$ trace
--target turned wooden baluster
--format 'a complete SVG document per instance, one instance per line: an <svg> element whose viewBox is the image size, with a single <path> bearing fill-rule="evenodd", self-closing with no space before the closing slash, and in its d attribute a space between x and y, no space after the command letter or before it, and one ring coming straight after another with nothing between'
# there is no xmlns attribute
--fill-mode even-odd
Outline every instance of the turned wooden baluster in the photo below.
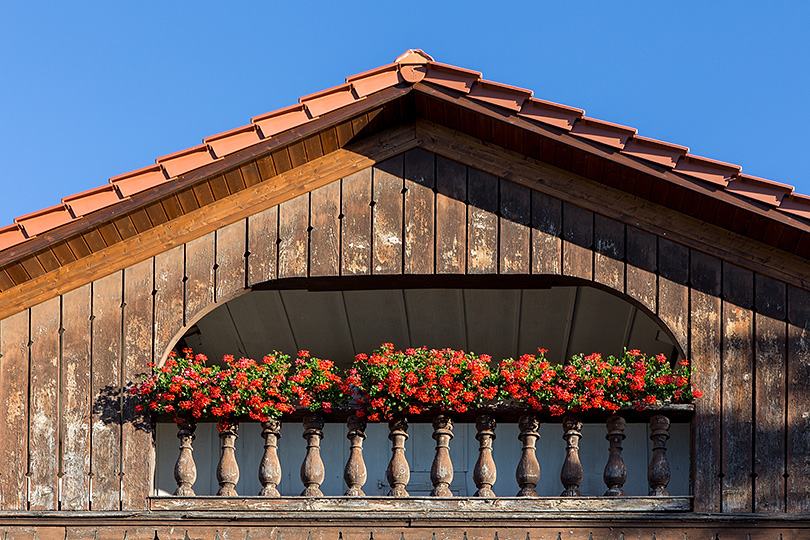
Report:
<svg viewBox="0 0 810 540"><path fill-rule="evenodd" d="M579 441L582 435L581 433L582 423L577 415L569 414L564 416L562 424L564 432L563 437L567 444L565 460L562 467L560 476L562 484L565 488L561 495L565 497L582 496L579 487L583 478L583 469L579 457Z"/></svg>
<svg viewBox="0 0 810 540"><path fill-rule="evenodd" d="M304 432L302 436L307 441L306 454L300 470L300 478L305 487L301 495L311 497L323 496L320 487L325 477L324 465L320 456L320 442L323 437L324 418L318 414L307 414L303 421Z"/></svg>
<svg viewBox="0 0 810 540"><path fill-rule="evenodd" d="M516 496L525 497L538 497L536 487L539 482L540 476L540 468L539 463L536 457L536 442L539 437L539 421L535 415L528 414L520 416L519 423L519 427L521 431L518 437L523 444L521 456L516 471L516 479L520 489Z"/></svg>
<svg viewBox="0 0 810 540"><path fill-rule="evenodd" d="M496 422L495 418L489 415L479 415L476 420L476 427L477 431L476 438L479 442L479 455L474 468L473 475L473 479L475 484L478 489L474 495L476 497L496 497L492 489L496 479L496 465L492 455L492 443L496 436L495 432L496 426Z"/></svg>
<svg viewBox="0 0 810 540"><path fill-rule="evenodd" d="M454 472L449 450L449 443L453 436L453 421L449 416L443 415L439 415L434 418L433 425L434 431L432 436L436 442L436 447L435 454L431 469L431 481L434 487L430 495L436 497L452 497L453 494L449 487L452 481Z"/></svg>
<svg viewBox="0 0 810 540"><path fill-rule="evenodd" d="M259 481L263 487L259 494L260 496L271 497L281 497L277 487L282 479L281 467L277 452L277 443L281 436L281 422L276 419L270 419L262 423L262 436L264 439L264 452L259 469Z"/></svg>
<svg viewBox="0 0 810 540"><path fill-rule="evenodd" d="M174 472L175 479L178 486L174 494L175 496L191 497L196 495L192 488L196 480L197 476L196 465L194 461L193 454L192 442L195 438L196 422L189 421L178 424L178 432L177 436L180 441L180 451L175 465Z"/></svg>
<svg viewBox="0 0 810 540"><path fill-rule="evenodd" d="M367 472L363 457L362 448L363 441L366 437L365 430L367 424L365 418L361 418L353 414L347 421L348 432L347 437L350 442L350 453L344 469L344 479L348 487L345 496L366 496L362 489L367 479Z"/></svg>
<svg viewBox="0 0 810 540"><path fill-rule="evenodd" d="M219 436L221 440L221 453L219 462L217 468L216 476L220 486L217 496L238 496L235 487L239 479L239 470L235 455L235 442L238 437L238 424L234 423L223 427L220 431Z"/></svg>
<svg viewBox="0 0 810 540"><path fill-rule="evenodd" d="M670 421L665 415L656 415L650 418L650 438L653 442L653 454L649 465L648 474L648 480L650 488L649 496L668 496L666 489L669 481L671 472L666 453L666 442L669 437Z"/></svg>
<svg viewBox="0 0 810 540"><path fill-rule="evenodd" d="M405 488L410 478L410 472L408 463L405 454L405 449L404 444L408 437L407 433L408 423L406 418L398 418L389 421L389 438L392 442L392 456L387 468L386 475L391 488L389 495L396 497L408 497L409 495Z"/></svg>
<svg viewBox="0 0 810 540"><path fill-rule="evenodd" d="M607 496L624 496L625 493L622 488L627 478L627 470L622 455L622 442L626 437L624 432L626 427L626 422L621 416L615 415L609 418L606 423L607 431L606 438L609 442L609 457L603 473L603 478L605 483L608 488L604 495Z"/></svg>

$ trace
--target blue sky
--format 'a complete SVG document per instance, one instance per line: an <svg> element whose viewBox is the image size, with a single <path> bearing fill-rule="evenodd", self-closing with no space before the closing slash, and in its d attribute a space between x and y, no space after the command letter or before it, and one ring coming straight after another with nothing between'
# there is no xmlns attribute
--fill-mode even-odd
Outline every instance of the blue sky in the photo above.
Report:
<svg viewBox="0 0 810 540"><path fill-rule="evenodd" d="M154 163L154 158L200 143L203 137L246 124L250 117L297 102L298 97L342 83L345 77L389 62L409 48L422 48L438 61L481 71L485 78L531 89L536 97L583 108L589 116L635 127L643 135L691 147L692 153L741 165L746 173L793 185L798 192L810 194L810 177L805 166L810 124L810 2L518 2L427 2L152 2L6 2L0 20L0 183L0 226L11 223L15 217L58 203L62 197L106 183L109 177Z"/></svg>

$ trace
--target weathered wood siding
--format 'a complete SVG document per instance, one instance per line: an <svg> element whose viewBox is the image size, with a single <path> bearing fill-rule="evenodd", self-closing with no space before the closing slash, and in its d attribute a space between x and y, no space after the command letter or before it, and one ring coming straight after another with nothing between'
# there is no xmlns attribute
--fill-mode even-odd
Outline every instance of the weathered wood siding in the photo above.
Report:
<svg viewBox="0 0 810 540"><path fill-rule="evenodd" d="M506 275L554 275L574 277L614 290L661 319L698 369L694 380L703 391L693 424L694 456L692 483L698 512L810 512L810 418L810 292L764 277L636 227L630 217L623 221L600 215L417 148L254 215L0 321L0 399L5 413L0 417L0 448L8 464L0 470L0 508L4 510L65 509L90 510L145 509L150 488L150 426L133 426L131 404L121 398L121 388L154 361L161 361L185 329L214 307L256 284L276 279L360 275Z"/></svg>

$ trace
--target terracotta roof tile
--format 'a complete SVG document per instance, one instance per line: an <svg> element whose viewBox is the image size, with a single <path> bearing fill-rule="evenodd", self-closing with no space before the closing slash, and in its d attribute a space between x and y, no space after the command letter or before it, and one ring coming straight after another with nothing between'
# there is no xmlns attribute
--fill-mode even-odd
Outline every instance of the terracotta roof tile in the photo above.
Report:
<svg viewBox="0 0 810 540"><path fill-rule="evenodd" d="M63 198L62 202L69 207L75 217L80 217L116 203L121 199L114 184L107 184L76 194Z"/></svg>
<svg viewBox="0 0 810 540"><path fill-rule="evenodd" d="M793 192L793 187L788 185L748 175L740 174L731 181L726 187L726 191L734 193L774 206L779 206L783 198Z"/></svg>
<svg viewBox="0 0 810 540"><path fill-rule="evenodd" d="M251 123L247 125L205 138L203 142L212 148L217 158L236 152L257 143L261 140L256 125Z"/></svg>
<svg viewBox="0 0 810 540"><path fill-rule="evenodd" d="M396 64L390 64L373 70L368 71L346 78L346 83L350 84L359 98L361 98L394 85L399 84L401 80L399 72L399 66Z"/></svg>
<svg viewBox="0 0 810 540"><path fill-rule="evenodd" d="M629 139L637 133L637 129L587 117L584 117L577 121L571 131L572 134L622 150Z"/></svg>
<svg viewBox="0 0 810 540"><path fill-rule="evenodd" d="M54 206L15 218L15 223L19 224L25 232L28 237L32 237L70 222L73 218L67 207L63 204L59 204Z"/></svg>
<svg viewBox="0 0 810 540"><path fill-rule="evenodd" d="M203 144L176 152L156 159L156 162L164 167L169 177L179 176L185 173L211 163L214 159L211 153L210 147L206 144Z"/></svg>
<svg viewBox="0 0 810 540"><path fill-rule="evenodd" d="M799 217L810 220L810 196L796 193L792 193L782 199L779 209Z"/></svg>
<svg viewBox="0 0 810 540"><path fill-rule="evenodd" d="M709 182L720 186L725 187L731 179L742 170L740 166L694 155L686 155L679 160L674 170L683 174Z"/></svg>
<svg viewBox="0 0 810 540"><path fill-rule="evenodd" d="M23 242L26 238L20 226L16 223L0 228L0 251L19 243Z"/></svg>
<svg viewBox="0 0 810 540"><path fill-rule="evenodd" d="M393 63L402 65L421 64L426 64L434 61L433 57L426 53L420 49L410 49L395 59Z"/></svg>
<svg viewBox="0 0 810 540"><path fill-rule="evenodd" d="M299 103L258 116L252 118L250 121L258 125L264 137L271 137L292 128L297 127L313 119L308 113L304 104Z"/></svg>
<svg viewBox="0 0 810 540"><path fill-rule="evenodd" d="M470 98L482 101L514 111L520 111L524 102L532 96L532 91L513 86L481 79L474 84L469 93Z"/></svg>
<svg viewBox="0 0 810 540"><path fill-rule="evenodd" d="M645 137L635 136L627 142L623 150L623 153L660 164L670 168L674 168L682 156L687 155L690 150L686 147L664 142Z"/></svg>
<svg viewBox="0 0 810 540"><path fill-rule="evenodd" d="M465 93L469 93L474 83L481 78L482 73L431 61L428 65L427 73L423 81Z"/></svg>
<svg viewBox="0 0 810 540"><path fill-rule="evenodd" d="M584 114L584 110L534 98L530 98L525 101L518 115L548 124L570 131L574 125L575 121L582 118Z"/></svg>
<svg viewBox="0 0 810 540"><path fill-rule="evenodd" d="M150 188L164 183L168 180L161 165L157 164L110 178L109 182L115 185L118 189L123 197L129 197L135 194Z"/></svg>
<svg viewBox="0 0 810 540"><path fill-rule="evenodd" d="M320 116L337 109L350 104L356 100L352 90L352 84L344 84L326 90L308 95L300 98L299 102L304 104L313 118Z"/></svg>

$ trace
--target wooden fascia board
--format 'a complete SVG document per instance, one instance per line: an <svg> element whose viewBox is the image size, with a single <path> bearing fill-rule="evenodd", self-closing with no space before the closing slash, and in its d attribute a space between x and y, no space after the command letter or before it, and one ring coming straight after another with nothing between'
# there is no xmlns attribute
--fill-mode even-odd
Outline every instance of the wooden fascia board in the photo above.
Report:
<svg viewBox="0 0 810 540"><path fill-rule="evenodd" d="M502 111L494 106L472 100L464 96L458 96L448 90L422 82L414 86L414 90L436 99L454 104L490 118L535 133L559 143L603 158L645 174L695 192L702 196L713 198L749 212L760 215L787 227L810 232L810 226L804 221L775 210L770 206L737 196L707 184L703 185L698 180L686 178L678 174L614 150L572 136L562 130L531 121L515 115L504 115Z"/></svg>
<svg viewBox="0 0 810 540"><path fill-rule="evenodd" d="M640 227L652 233L775 279L805 289L810 288L810 261L676 211L647 200L497 146L484 143L478 139L419 118L416 123L418 146L447 158L467 165L635 227ZM623 211L632 208L632 214Z"/></svg>
<svg viewBox="0 0 810 540"><path fill-rule="evenodd" d="M153 228L127 240L120 242L35 278L0 293L0 320L34 305L132 265L300 195L306 193L417 146L414 125L404 125L386 131L330 153L307 163Z"/></svg>
<svg viewBox="0 0 810 540"><path fill-rule="evenodd" d="M149 205L186 188L240 166L270 152L289 145L337 125L404 96L411 91L412 86L391 87L324 116L227 156L201 168L134 195L114 205L27 240L0 253L0 267L85 231L106 223L111 220Z"/></svg>

